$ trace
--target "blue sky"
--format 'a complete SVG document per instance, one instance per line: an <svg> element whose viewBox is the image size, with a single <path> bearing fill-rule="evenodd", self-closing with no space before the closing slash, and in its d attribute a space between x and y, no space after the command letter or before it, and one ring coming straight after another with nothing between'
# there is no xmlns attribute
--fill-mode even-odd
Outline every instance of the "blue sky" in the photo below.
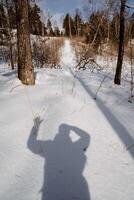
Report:
<svg viewBox="0 0 134 200"><path fill-rule="evenodd" d="M88 1L89 0L39 0L39 3L42 9L49 11L53 14L59 13L63 13L72 12L77 8L81 8L81 9L85 6L87 5ZM96 0L97 4L99 1L100 5L103 1L104 0ZM134 4L134 0L128 0L128 2L130 2ZM118 0L114 0L116 1Z"/></svg>
<svg viewBox="0 0 134 200"><path fill-rule="evenodd" d="M41 0L40 2L41 8L46 9L44 10L50 11L50 13L54 14L59 13L63 13L72 12L77 8L81 8L87 4L88 0Z"/></svg>
<svg viewBox="0 0 134 200"><path fill-rule="evenodd" d="M60 29L62 29L62 19L64 15L68 12L72 14L77 9L75 8L80 8L80 10L84 10L82 9L87 5L88 1L89 0L41 0L39 1L39 0L37 1L41 8L44 12L44 15L46 15L45 13L49 13L51 17L52 16L53 16L52 19L53 24L54 24L56 20L58 26L59 26Z"/></svg>
<svg viewBox="0 0 134 200"><path fill-rule="evenodd" d="M67 13L67 12L72 13L74 12L76 8L81 8L79 9L83 10L83 8L87 5L89 0L38 0L39 4L42 10L46 11L47 12L51 13L51 15L59 15ZM105 2L102 0L96 0L96 6L103 4ZM134 0L127 0L127 2L134 4ZM114 0L117 1L119 0Z"/></svg>
<svg viewBox="0 0 134 200"><path fill-rule="evenodd" d="M57 21L58 27L59 25L61 29L63 27L61 27L62 25L62 19L61 19L63 15L64 15L68 12L70 13L74 13L74 12L76 8L80 8L81 11L83 11L84 7L86 7L87 4L88 6L88 0L40 0L36 1L38 2L41 8L44 12L44 13L48 13L49 12L51 16L53 16L54 21ZM97 7L102 4L103 4L104 7L105 5L103 0L96 0L96 5ZM134 0L127 0L128 2L133 4L134 6ZM114 0L116 1L118 0Z"/></svg>

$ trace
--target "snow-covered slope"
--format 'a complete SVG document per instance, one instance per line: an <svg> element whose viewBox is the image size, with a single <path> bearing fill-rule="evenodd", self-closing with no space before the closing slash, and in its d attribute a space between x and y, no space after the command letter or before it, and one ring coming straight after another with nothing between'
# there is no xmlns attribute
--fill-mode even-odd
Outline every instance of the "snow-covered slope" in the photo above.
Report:
<svg viewBox="0 0 134 200"><path fill-rule="evenodd" d="M94 96L99 84L103 77L102 73L91 73L88 71L75 72L73 68L75 64L75 53L68 40L61 51L61 58L62 70L58 69L43 69L36 71L36 85L32 87L28 87L24 86L17 80L15 72L5 71L1 70L0 75L0 172L0 199L5 200L76 200L111 200L115 199L120 200L133 200L134 196L134 164L133 160L134 156L134 105L127 102L128 92L128 88L124 85L115 87L110 79L106 79L96 101L94 100Z"/></svg>

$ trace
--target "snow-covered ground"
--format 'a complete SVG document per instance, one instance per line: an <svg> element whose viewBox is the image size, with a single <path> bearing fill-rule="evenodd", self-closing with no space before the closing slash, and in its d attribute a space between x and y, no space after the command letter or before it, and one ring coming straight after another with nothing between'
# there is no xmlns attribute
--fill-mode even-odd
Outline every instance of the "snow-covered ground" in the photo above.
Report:
<svg viewBox="0 0 134 200"><path fill-rule="evenodd" d="M75 54L71 46L69 41L65 41L65 45L61 50L61 61L62 69L42 69L36 71L36 85L31 87L24 86L17 80L15 72L12 72L2 64L0 70L0 167L0 199L3 200L104 200L134 200L134 194L134 108L133 104L128 103L128 85L124 82L122 86L114 86L111 79L106 79L99 93L96 102L94 99L95 93L103 77L103 73L92 73L88 70L84 71L75 72L74 68L75 62Z"/></svg>

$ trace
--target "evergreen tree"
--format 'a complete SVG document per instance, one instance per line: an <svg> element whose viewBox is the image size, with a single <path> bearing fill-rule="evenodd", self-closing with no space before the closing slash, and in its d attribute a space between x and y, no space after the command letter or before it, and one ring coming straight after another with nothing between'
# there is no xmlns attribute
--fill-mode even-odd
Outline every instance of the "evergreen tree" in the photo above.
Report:
<svg viewBox="0 0 134 200"><path fill-rule="evenodd" d="M7 21L6 14L4 8L3 2L0 2L0 27L3 28L7 25Z"/></svg>
<svg viewBox="0 0 134 200"><path fill-rule="evenodd" d="M8 15L10 23L10 28L12 29L16 29L17 28L16 21L16 13L14 1L12 0L8 1L10 0L6 0L6 4L8 5Z"/></svg>
<svg viewBox="0 0 134 200"><path fill-rule="evenodd" d="M70 37L77 35L76 34L75 24L72 18L69 14L70 13L67 13L63 21L63 27L65 31L65 36Z"/></svg>
<svg viewBox="0 0 134 200"><path fill-rule="evenodd" d="M40 15L41 11L39 7L35 4L33 5L35 6L30 7L30 25L31 33L37 35L42 35L42 29L44 25L41 21Z"/></svg>
<svg viewBox="0 0 134 200"><path fill-rule="evenodd" d="M89 38L87 37L89 37L90 27L88 22L84 22L86 23L82 22L81 27L81 36L85 36L87 41L86 40L87 44L89 42Z"/></svg>
<svg viewBox="0 0 134 200"><path fill-rule="evenodd" d="M52 25L51 21L48 17L47 26L48 31L50 28L51 30Z"/></svg>
<svg viewBox="0 0 134 200"><path fill-rule="evenodd" d="M81 36L81 22L82 24L81 14L79 9L76 9L76 13L74 19L74 21L76 33L77 36Z"/></svg>
<svg viewBox="0 0 134 200"><path fill-rule="evenodd" d="M53 30L52 25L50 18L48 18L47 25L48 36L55 36L55 34Z"/></svg>
<svg viewBox="0 0 134 200"><path fill-rule="evenodd" d="M60 36L60 31L57 25L54 29L55 36L58 37Z"/></svg>
<svg viewBox="0 0 134 200"><path fill-rule="evenodd" d="M7 18L3 3L1 0L0 5L0 37L3 38L3 34L6 35L8 34L7 28L8 28Z"/></svg>

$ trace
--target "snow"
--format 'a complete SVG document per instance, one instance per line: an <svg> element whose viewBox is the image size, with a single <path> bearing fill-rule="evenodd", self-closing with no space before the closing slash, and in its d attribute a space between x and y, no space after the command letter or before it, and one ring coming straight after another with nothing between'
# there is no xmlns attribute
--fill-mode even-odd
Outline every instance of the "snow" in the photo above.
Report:
<svg viewBox="0 0 134 200"><path fill-rule="evenodd" d="M17 78L15 71L11 72L7 66L0 64L0 139L0 199L9 200L71 200L111 200L115 199L122 200L133 200L134 196L134 164L133 160L134 156L134 108L133 104L128 103L128 85L124 81L122 86L114 86L110 78L105 79L103 86L98 94L97 100L95 102L94 97L98 87L103 77L103 73L91 73L90 70L76 72L74 69L75 63L75 53L70 41L66 40L64 45L60 52L62 69L36 69L36 86L23 86Z"/></svg>

